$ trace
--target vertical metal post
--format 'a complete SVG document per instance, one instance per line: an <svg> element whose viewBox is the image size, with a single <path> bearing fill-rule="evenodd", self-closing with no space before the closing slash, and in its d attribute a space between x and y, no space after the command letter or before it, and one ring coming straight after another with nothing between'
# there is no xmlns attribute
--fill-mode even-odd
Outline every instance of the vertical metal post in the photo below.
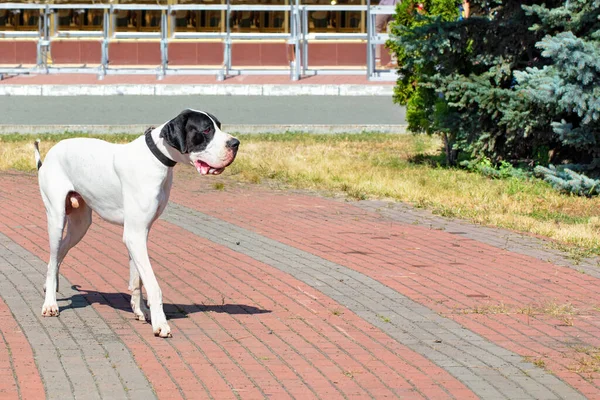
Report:
<svg viewBox="0 0 600 400"><path fill-rule="evenodd" d="M371 10L371 1L367 0L367 50L367 78L369 81L372 77L374 72L373 59L373 47L372 42L373 28L373 24Z"/></svg>
<svg viewBox="0 0 600 400"><path fill-rule="evenodd" d="M101 64L99 69L98 78L100 80L104 79L108 65L108 50L110 27L110 23L112 18L113 12L112 4L108 9L103 9L103 36L101 44Z"/></svg>
<svg viewBox="0 0 600 400"><path fill-rule="evenodd" d="M44 33L45 35L43 51L43 62L44 68L46 73L48 73L48 60L51 56L51 44L50 19L52 16L52 11L47 4L44 10Z"/></svg>
<svg viewBox="0 0 600 400"><path fill-rule="evenodd" d="M161 80L165 77L168 63L168 28L167 17L170 13L170 4L165 12L165 10L161 10L161 38L160 42L161 46L161 65L160 70L157 76L157 80Z"/></svg>
<svg viewBox="0 0 600 400"><path fill-rule="evenodd" d="M230 24L231 14L231 7L230 0L227 0L226 21L226 33L224 53L224 73L223 80L228 75L231 68L231 28Z"/></svg>
<svg viewBox="0 0 600 400"><path fill-rule="evenodd" d="M48 74L48 55L50 46L49 25L49 16L51 12L47 4L43 9L38 9L39 14L38 19L38 29L37 58L37 67L40 72Z"/></svg>
<svg viewBox="0 0 600 400"><path fill-rule="evenodd" d="M290 80L295 80L294 77L295 55L295 50L296 44L294 44L295 34L295 17L294 4L295 6L294 0L289 0L290 10L290 36L286 43L286 49L289 59L288 60L289 66ZM290 52L289 46L292 46L292 51Z"/></svg>
<svg viewBox="0 0 600 400"><path fill-rule="evenodd" d="M300 76L300 49L299 47L300 43L299 39L300 35L299 22L299 0L291 0L290 3L291 14L290 39L288 43L290 43L294 46L293 49L293 60L290 61L290 78L293 82L299 80Z"/></svg>
<svg viewBox="0 0 600 400"><path fill-rule="evenodd" d="M171 3L168 8L166 17L167 21L167 37L169 38L173 38L175 33L176 28L175 15L174 17L175 12L171 10Z"/></svg>
<svg viewBox="0 0 600 400"><path fill-rule="evenodd" d="M308 42L307 38L309 21L308 23L308 12L305 5L302 10L302 20L301 18L302 24L302 71L303 75L307 75L308 63Z"/></svg>
<svg viewBox="0 0 600 400"><path fill-rule="evenodd" d="M296 38L295 39L295 80L299 80L301 76L301 55L300 42L301 30L300 25L301 21L300 14L300 7L299 0L296 0L295 9L295 26L296 24L295 34Z"/></svg>

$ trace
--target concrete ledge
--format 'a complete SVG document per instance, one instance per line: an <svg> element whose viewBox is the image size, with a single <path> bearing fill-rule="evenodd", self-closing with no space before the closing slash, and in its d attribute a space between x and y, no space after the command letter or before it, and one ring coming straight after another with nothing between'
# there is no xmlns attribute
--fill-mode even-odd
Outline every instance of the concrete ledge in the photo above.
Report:
<svg viewBox="0 0 600 400"><path fill-rule="evenodd" d="M296 132L318 134L332 134L353 133L351 134L366 132L381 133L408 134L407 125L292 125L242 125L224 124L223 129L227 132L243 134L276 133ZM148 125L0 125L0 135L5 134L55 134L70 133L93 134L143 134Z"/></svg>
<svg viewBox="0 0 600 400"><path fill-rule="evenodd" d="M233 84L193 84L187 85L181 84L119 84L113 85L109 84L55 85L50 84L38 85L15 85L5 84L0 86L0 96L86 96L145 95L159 95L163 96L176 95L213 95L236 96L253 95L276 96L300 96L304 95L341 96L393 96L393 85L376 85L328 84L324 85L316 84L269 84L255 85Z"/></svg>

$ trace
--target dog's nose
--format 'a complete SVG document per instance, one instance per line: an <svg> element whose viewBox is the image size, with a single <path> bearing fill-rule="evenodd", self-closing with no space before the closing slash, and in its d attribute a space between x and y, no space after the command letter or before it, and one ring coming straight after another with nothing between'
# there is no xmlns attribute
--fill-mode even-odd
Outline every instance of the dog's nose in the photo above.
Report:
<svg viewBox="0 0 600 400"><path fill-rule="evenodd" d="M237 149L239 146L240 142L238 139L234 138L231 139L226 142L227 147L228 147L232 149Z"/></svg>

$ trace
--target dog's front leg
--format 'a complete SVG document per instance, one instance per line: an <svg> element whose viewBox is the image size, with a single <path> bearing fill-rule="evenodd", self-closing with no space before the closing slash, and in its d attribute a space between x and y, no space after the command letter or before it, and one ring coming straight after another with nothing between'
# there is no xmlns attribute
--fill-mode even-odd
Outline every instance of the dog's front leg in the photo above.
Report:
<svg viewBox="0 0 600 400"><path fill-rule="evenodd" d="M155 336L159 336L164 338L171 337L170 328L167 322L163 309L162 294L154 273L152 269L147 251L147 239L149 227L140 228L135 222L131 224L126 219L124 229L124 242L129 252L131 258L137 269L148 294L148 303L150 307L150 313L153 331Z"/></svg>
<svg viewBox="0 0 600 400"><path fill-rule="evenodd" d="M130 266L130 278L129 289L131 292L131 306L135 316L137 320L146 321L150 321L150 311L146 305L143 298L142 289L142 282L139 273L135 264L131 258L130 258L129 262Z"/></svg>

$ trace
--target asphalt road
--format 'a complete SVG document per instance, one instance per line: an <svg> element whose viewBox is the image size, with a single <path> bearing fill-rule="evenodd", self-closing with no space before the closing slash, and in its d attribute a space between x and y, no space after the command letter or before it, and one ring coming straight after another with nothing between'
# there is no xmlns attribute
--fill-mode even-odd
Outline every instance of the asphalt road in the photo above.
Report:
<svg viewBox="0 0 600 400"><path fill-rule="evenodd" d="M9 125L115 125L142 124L159 124L171 118L187 107L211 112L225 124L248 124L257 125L280 124L301 124L305 125L318 124L334 125L341 124L405 124L405 109L393 103L391 97L381 96L187 96L71 96L67 97L27 96L1 96L0 101L0 124Z"/></svg>

